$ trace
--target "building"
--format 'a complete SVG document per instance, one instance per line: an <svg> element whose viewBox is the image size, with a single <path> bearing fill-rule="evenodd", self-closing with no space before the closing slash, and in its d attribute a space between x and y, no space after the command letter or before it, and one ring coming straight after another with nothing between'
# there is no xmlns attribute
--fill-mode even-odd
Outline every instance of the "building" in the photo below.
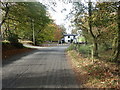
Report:
<svg viewBox="0 0 120 90"><path fill-rule="evenodd" d="M75 34L64 34L64 36L61 40L61 43L71 43L75 40L77 39L77 35Z"/></svg>

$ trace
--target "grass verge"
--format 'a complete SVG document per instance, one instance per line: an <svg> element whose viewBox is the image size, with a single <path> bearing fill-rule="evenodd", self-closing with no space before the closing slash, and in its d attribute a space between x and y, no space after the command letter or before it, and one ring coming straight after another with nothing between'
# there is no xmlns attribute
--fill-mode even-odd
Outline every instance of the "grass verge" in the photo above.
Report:
<svg viewBox="0 0 120 90"><path fill-rule="evenodd" d="M114 88L120 90L120 76L119 78L120 72L120 67L114 63L110 62L104 62L103 60L95 59L94 60L83 57L82 55L78 53L74 50L71 50L67 51L67 54L70 59L69 59L73 68L73 69L75 72L77 78L81 86L81 87L86 88Z"/></svg>

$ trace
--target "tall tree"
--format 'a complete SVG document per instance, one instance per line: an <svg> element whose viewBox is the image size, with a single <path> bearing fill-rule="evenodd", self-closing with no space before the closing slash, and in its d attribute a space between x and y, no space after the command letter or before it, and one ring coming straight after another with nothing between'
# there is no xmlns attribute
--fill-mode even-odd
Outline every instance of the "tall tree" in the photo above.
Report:
<svg viewBox="0 0 120 90"><path fill-rule="evenodd" d="M89 6L88 10L89 8L89 30L91 35L93 39L93 55L94 57L98 57L98 48L97 39L93 33L92 28L92 4L91 0L89 0L88 6Z"/></svg>
<svg viewBox="0 0 120 90"><path fill-rule="evenodd" d="M113 60L118 61L119 61L120 53L120 0L118 3L118 13L117 11L118 18L118 22L117 20L118 24L117 37L117 47L116 47L114 55Z"/></svg>

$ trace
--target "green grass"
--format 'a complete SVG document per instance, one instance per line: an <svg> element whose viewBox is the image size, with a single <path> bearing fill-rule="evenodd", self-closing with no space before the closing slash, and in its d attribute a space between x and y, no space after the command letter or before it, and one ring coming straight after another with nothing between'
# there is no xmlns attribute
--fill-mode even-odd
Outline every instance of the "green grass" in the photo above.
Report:
<svg viewBox="0 0 120 90"><path fill-rule="evenodd" d="M88 44L81 44L77 45L75 44L71 44L67 50L67 51L71 50L75 50L80 53L83 54L85 54L83 55L89 57L91 55L92 45Z"/></svg>
<svg viewBox="0 0 120 90"><path fill-rule="evenodd" d="M67 49L67 51L74 50L75 49L75 45L73 44L71 44Z"/></svg>

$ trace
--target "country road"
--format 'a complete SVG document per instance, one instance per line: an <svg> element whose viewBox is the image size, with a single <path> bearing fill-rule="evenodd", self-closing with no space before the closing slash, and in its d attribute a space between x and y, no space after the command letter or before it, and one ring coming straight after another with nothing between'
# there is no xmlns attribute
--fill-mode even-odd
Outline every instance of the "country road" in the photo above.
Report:
<svg viewBox="0 0 120 90"><path fill-rule="evenodd" d="M16 56L2 62L3 66L2 67L2 87L5 88L79 88L77 82L75 78L74 72L73 72L71 67L66 58L65 53L65 49L69 46L65 45L60 45L62 46L46 47L42 48L31 46L38 49L23 54L17 55Z"/></svg>

